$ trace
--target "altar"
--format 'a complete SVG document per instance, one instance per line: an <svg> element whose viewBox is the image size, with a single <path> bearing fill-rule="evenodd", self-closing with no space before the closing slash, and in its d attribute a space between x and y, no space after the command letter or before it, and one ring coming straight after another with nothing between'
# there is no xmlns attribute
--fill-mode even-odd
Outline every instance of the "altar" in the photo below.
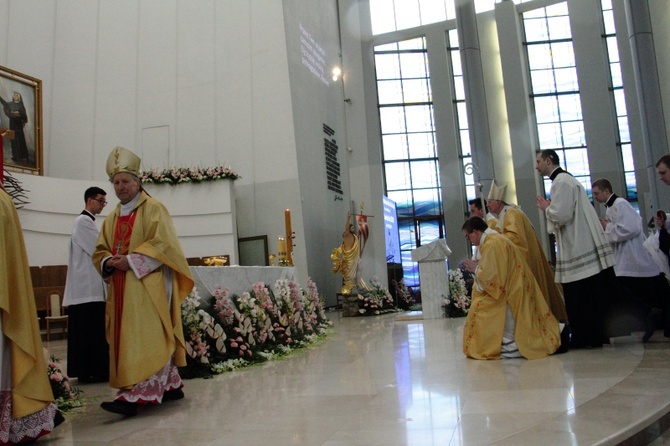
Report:
<svg viewBox="0 0 670 446"><path fill-rule="evenodd" d="M247 266L228 266L224 267L206 266L191 266L190 270L199 295L203 298L213 296L216 289L223 289L228 288L231 293L240 295L245 292L250 292L253 285L262 282L272 288L277 280L285 280L297 282L296 267Z"/></svg>

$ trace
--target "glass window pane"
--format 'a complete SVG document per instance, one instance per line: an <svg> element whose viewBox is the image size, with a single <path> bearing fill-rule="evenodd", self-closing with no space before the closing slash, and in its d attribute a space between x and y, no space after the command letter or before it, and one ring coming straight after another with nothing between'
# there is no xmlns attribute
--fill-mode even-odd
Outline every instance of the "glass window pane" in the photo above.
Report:
<svg viewBox="0 0 670 446"><path fill-rule="evenodd" d="M434 133L430 132L426 132L424 133L416 133L408 134L407 138L409 142L409 157L413 159L422 158L437 158L437 153L434 138Z"/></svg>
<svg viewBox="0 0 670 446"><path fill-rule="evenodd" d="M388 104L398 104L402 103L402 82L399 80L390 80L386 81L378 81L378 98L379 104L385 105Z"/></svg>
<svg viewBox="0 0 670 446"><path fill-rule="evenodd" d="M631 140L630 134L629 123L627 116L623 116L618 118L618 124L619 136L620 142L630 142Z"/></svg>
<svg viewBox="0 0 670 446"><path fill-rule="evenodd" d="M457 100L465 100L465 93L464 88L463 77L461 76L457 76L459 77L454 77L453 81L454 83L454 95Z"/></svg>
<svg viewBox="0 0 670 446"><path fill-rule="evenodd" d="M557 98L554 96L543 96L534 98L534 103L536 115L536 120L538 124L554 122L559 121L559 111Z"/></svg>
<svg viewBox="0 0 670 446"><path fill-rule="evenodd" d="M624 169L626 171L634 171L634 166L632 150L632 146L628 143L629 144L622 144L621 149L623 161Z"/></svg>
<svg viewBox="0 0 670 446"><path fill-rule="evenodd" d="M538 124L537 127L538 134L540 147L541 150L548 149L554 149L562 147L562 141L560 124L556 123L551 123L547 124Z"/></svg>
<svg viewBox="0 0 670 446"><path fill-rule="evenodd" d="M545 8L546 10L546 14L548 17L557 16L562 16L560 15L567 16L568 14L568 8L567 3L565 0L564 2L555 4L556 5L549 6Z"/></svg>
<svg viewBox="0 0 670 446"><path fill-rule="evenodd" d="M579 89L576 68L573 67L560 69L555 70L555 76L557 83L556 89L558 92L573 91L578 91Z"/></svg>
<svg viewBox="0 0 670 446"><path fill-rule="evenodd" d="M576 176L580 176L589 175L587 150L585 149L572 149L564 151L565 163L567 169L572 175Z"/></svg>
<svg viewBox="0 0 670 446"><path fill-rule="evenodd" d="M418 37L418 38L401 41L397 42L398 50L426 50L425 37Z"/></svg>
<svg viewBox="0 0 670 446"><path fill-rule="evenodd" d="M550 44L551 48L552 66L556 68L575 67L575 61L573 47L571 40L570 42L555 42Z"/></svg>
<svg viewBox="0 0 670 446"><path fill-rule="evenodd" d="M459 76L459 77L463 75L461 59L460 51L456 50L450 52L451 60L452 64L452 68L454 76Z"/></svg>
<svg viewBox="0 0 670 446"><path fill-rule="evenodd" d="M388 51L391 52L396 51L398 50L398 46L397 42L390 42L392 43L383 44L376 46L374 50L376 52L384 52Z"/></svg>
<svg viewBox="0 0 670 446"><path fill-rule="evenodd" d="M427 161L417 161L411 162L412 187L416 189L418 188L439 187L439 181L437 177L437 171L436 160L431 160ZM416 194L415 196L415 202L416 200Z"/></svg>
<svg viewBox="0 0 670 446"><path fill-rule="evenodd" d="M551 17L547 19L548 22L549 38L553 40L570 38L571 34L569 18L568 16L562 16L558 17Z"/></svg>
<svg viewBox="0 0 670 446"><path fill-rule="evenodd" d="M623 81L622 76L621 67L619 63L611 63L610 66L610 70L612 81L612 86L615 88L619 88L623 86Z"/></svg>
<svg viewBox="0 0 670 446"><path fill-rule="evenodd" d="M456 103L456 108L458 116L458 120L459 128L462 129L467 129L468 127L467 107L465 101L461 102Z"/></svg>
<svg viewBox="0 0 670 446"><path fill-rule="evenodd" d="M427 78L427 62L424 53L402 53L398 56L400 57L401 73L403 78Z"/></svg>
<svg viewBox="0 0 670 446"><path fill-rule="evenodd" d="M395 2L396 16L396 21L398 29L405 29L418 26L420 25L419 5L417 0L404 0Z"/></svg>
<svg viewBox="0 0 670 446"><path fill-rule="evenodd" d="M439 189L415 189L414 192L415 216L419 217L426 216L434 216L440 214L439 195Z"/></svg>
<svg viewBox="0 0 670 446"><path fill-rule="evenodd" d="M626 172L625 177L627 193L628 200L632 202L638 200L637 188L636 183L636 178L633 172ZM639 213L639 208L638 211Z"/></svg>
<svg viewBox="0 0 670 446"><path fill-rule="evenodd" d="M609 62L620 62L619 55L618 44L615 36L607 37L606 41L608 52Z"/></svg>
<svg viewBox="0 0 670 446"><path fill-rule="evenodd" d="M407 127L407 132L415 132L434 131L432 116L432 107L428 105L412 105L405 108Z"/></svg>
<svg viewBox="0 0 670 446"><path fill-rule="evenodd" d="M398 221L399 231L401 250L410 250L416 247L414 232L415 232L413 221L408 219L399 219Z"/></svg>
<svg viewBox="0 0 670 446"><path fill-rule="evenodd" d="M614 34L615 32L615 25L613 12L612 10L606 11L605 12L606 7L603 7L603 13L604 25L605 33L608 34Z"/></svg>
<svg viewBox="0 0 670 446"><path fill-rule="evenodd" d="M411 251L403 252L401 250L402 262L403 274L403 278L404 282L407 287L412 287L416 289L419 285L419 276L418 263L411 262Z"/></svg>
<svg viewBox="0 0 670 446"><path fill-rule="evenodd" d="M543 18L526 18L524 21L524 26L526 34L526 40L529 42L545 41L548 40L548 31L546 19L542 17ZM531 14L527 13L523 17L530 17Z"/></svg>
<svg viewBox="0 0 670 446"><path fill-rule="evenodd" d="M372 31L374 35L390 32L396 30L393 4L395 0L370 0L370 4Z"/></svg>
<svg viewBox="0 0 670 446"><path fill-rule="evenodd" d="M458 48L459 44L458 33L456 29L448 30L448 34L450 45L453 48Z"/></svg>
<svg viewBox="0 0 670 446"><path fill-rule="evenodd" d="M378 80L383 79L400 79L400 70L399 59L397 54L375 54L376 75Z"/></svg>
<svg viewBox="0 0 670 446"><path fill-rule="evenodd" d="M574 121L572 122L563 122L562 129L563 127L563 142L565 147L577 147L585 145L585 138L583 125L583 121Z"/></svg>
<svg viewBox="0 0 670 446"><path fill-rule="evenodd" d="M531 72L531 80L533 87L533 92L536 94L540 94L551 93L556 92L556 85L554 76L554 72L551 70L536 70Z"/></svg>
<svg viewBox="0 0 670 446"><path fill-rule="evenodd" d="M401 107L382 107L379 109L382 134L395 133L401 133L405 131L405 121L404 108L400 106Z"/></svg>
<svg viewBox="0 0 670 446"><path fill-rule="evenodd" d="M405 135L401 134L396 134L392 135L385 135L382 137L383 155L385 161L404 159L407 159L407 145Z"/></svg>
<svg viewBox="0 0 670 446"><path fill-rule="evenodd" d="M427 220L425 221L420 221L419 224L420 240L421 246L435 241L439 239L440 233L440 222L433 220Z"/></svg>
<svg viewBox="0 0 670 446"><path fill-rule="evenodd" d="M625 94L623 89L618 89L613 91L614 98L615 102L615 106L617 115L620 116L627 115L627 112L625 100Z"/></svg>
<svg viewBox="0 0 670 446"><path fill-rule="evenodd" d="M474 185L469 185L467 186L466 187L466 195L468 200L470 200L476 198L477 194L476 190Z"/></svg>
<svg viewBox="0 0 670 446"><path fill-rule="evenodd" d="M405 162L391 162L385 164L385 173L388 192L389 191L404 189L410 189L411 185L409 163Z"/></svg>
<svg viewBox="0 0 670 446"><path fill-rule="evenodd" d="M398 217L399 219L402 218L412 217L413 213L413 206L412 202L411 191L407 190L402 190L398 191L390 191L386 194L389 198L396 202Z"/></svg>
<svg viewBox="0 0 670 446"><path fill-rule="evenodd" d="M411 79L409 80L403 80L402 83L404 102L407 103L416 103L420 102L423 103L431 101L429 85L427 79Z"/></svg>
<svg viewBox="0 0 670 446"><path fill-rule="evenodd" d="M562 95L558 96L558 104L560 116L561 120L565 121L580 120L582 119L582 111L581 107L580 96L575 94L569 95Z"/></svg>
<svg viewBox="0 0 670 446"><path fill-rule="evenodd" d="M445 21L447 17L445 5L443 1L429 0L419 0L420 6L421 24L427 24Z"/></svg>
<svg viewBox="0 0 670 446"><path fill-rule="evenodd" d="M529 67L532 70L546 69L550 69L553 67L551 55L551 46L548 44L533 44L527 46L527 50Z"/></svg>
<svg viewBox="0 0 670 446"><path fill-rule="evenodd" d="M461 152L463 156L470 156L471 154L471 148L469 131L468 129L464 129L459 132L460 138L461 148Z"/></svg>

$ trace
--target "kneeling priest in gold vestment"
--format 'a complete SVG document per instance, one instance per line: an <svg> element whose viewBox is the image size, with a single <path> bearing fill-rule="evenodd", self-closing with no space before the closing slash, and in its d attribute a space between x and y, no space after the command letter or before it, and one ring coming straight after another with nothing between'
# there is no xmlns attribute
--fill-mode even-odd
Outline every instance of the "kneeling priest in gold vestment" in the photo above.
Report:
<svg viewBox="0 0 670 446"><path fill-rule="evenodd" d="M541 358L555 353L561 344L559 323L550 310L529 266L520 251L509 239L488 227L481 217L470 217L462 227L466 238L480 250L481 258L478 264L472 264L472 270L475 274L471 304L464 328L463 339L463 350L466 356L476 359L496 359L518 357L524 356L527 360Z"/></svg>

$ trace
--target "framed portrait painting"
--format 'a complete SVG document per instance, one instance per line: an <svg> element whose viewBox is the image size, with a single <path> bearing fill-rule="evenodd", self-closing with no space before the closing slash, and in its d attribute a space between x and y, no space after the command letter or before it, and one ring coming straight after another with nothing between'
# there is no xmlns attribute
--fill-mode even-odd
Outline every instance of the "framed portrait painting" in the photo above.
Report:
<svg viewBox="0 0 670 446"><path fill-rule="evenodd" d="M2 161L7 170L30 173L41 175L43 171L42 144L42 84L40 80L5 67L0 66L0 134L2 134Z"/></svg>

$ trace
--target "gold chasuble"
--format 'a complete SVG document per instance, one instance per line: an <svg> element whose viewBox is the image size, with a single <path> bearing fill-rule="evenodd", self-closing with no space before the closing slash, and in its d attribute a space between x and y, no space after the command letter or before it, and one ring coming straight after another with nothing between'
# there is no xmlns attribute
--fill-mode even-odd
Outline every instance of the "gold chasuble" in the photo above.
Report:
<svg viewBox="0 0 670 446"><path fill-rule="evenodd" d="M11 356L11 371L12 417L17 418L24 417L44 409L54 400L46 369L30 272L22 233L17 212L9 195L0 186L0 305L2 321L2 333L9 342L9 349ZM4 362L10 358L2 358Z"/></svg>
<svg viewBox="0 0 670 446"><path fill-rule="evenodd" d="M560 345L560 334L558 322L549 309L528 265L518 249L502 234L487 232L479 247L481 258L476 273L476 280L473 288L471 305L464 328L463 349L466 356L476 359L499 359L507 309L508 305L515 320L514 338L520 353L527 359L535 359L545 357L554 353Z"/></svg>
<svg viewBox="0 0 670 446"><path fill-rule="evenodd" d="M114 272L111 279L106 309L106 334L110 349L110 386L122 389L128 389L145 380L163 368L174 354L175 366L186 366L184 339L181 316L181 303L192 290L194 283L166 207L143 192L129 216L120 217L120 203L104 222L93 258L96 268L101 271L103 260L115 254L141 254L162 262L163 266L138 279L132 270ZM172 296L167 295L164 279L164 267L171 270Z"/></svg>
<svg viewBox="0 0 670 446"><path fill-rule="evenodd" d="M554 281L554 273L546 258L531 222L521 210L513 208L508 208L504 215L503 222L503 228L497 228L520 250L531 269L546 301L555 317L561 322L566 322L568 318L562 292L562 287Z"/></svg>

